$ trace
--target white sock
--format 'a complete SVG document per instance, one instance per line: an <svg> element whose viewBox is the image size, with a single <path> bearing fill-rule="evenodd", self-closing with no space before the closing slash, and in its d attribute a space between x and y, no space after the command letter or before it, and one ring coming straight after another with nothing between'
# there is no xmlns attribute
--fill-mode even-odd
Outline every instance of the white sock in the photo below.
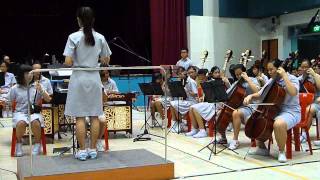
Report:
<svg viewBox="0 0 320 180"><path fill-rule="evenodd" d="M201 134L202 133L206 133L206 130L204 129L200 129Z"/></svg>
<svg viewBox="0 0 320 180"><path fill-rule="evenodd" d="M192 128L191 132L197 132L198 130L199 129Z"/></svg>

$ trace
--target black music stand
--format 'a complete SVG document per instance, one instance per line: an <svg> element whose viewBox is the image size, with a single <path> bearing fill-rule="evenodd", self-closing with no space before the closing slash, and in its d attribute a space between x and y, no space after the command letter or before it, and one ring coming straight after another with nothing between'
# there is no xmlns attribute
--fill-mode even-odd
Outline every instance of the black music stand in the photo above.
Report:
<svg viewBox="0 0 320 180"><path fill-rule="evenodd" d="M158 83L139 83L139 86L144 96L144 100L145 114L145 119L144 126L145 128L143 133L138 135L137 136L137 137L133 139L133 142L138 141L144 141L151 140L151 138L149 137L142 137L145 135L150 135L158 137L163 138L162 136L155 135L148 132L147 126L147 122L146 111L147 111L146 104L146 96L157 95L164 95L164 93L162 89L160 84Z"/></svg>
<svg viewBox="0 0 320 180"><path fill-rule="evenodd" d="M187 95L185 91L184 86L182 81L171 81L169 82L168 83L168 87L170 91L172 97L178 99L178 119L172 126L168 131L169 133L176 124L178 125L178 132L175 132L179 134L180 132L180 121L179 104L179 98L187 99Z"/></svg>
<svg viewBox="0 0 320 180"><path fill-rule="evenodd" d="M211 152L210 151L209 161L211 158L212 154L216 155L228 148L228 147L222 144L218 144L221 145L225 148L217 152L217 117L216 119L217 113L217 104L226 102L229 99L225 90L225 86L221 78L217 78L210 81L202 83L201 85L204 93L205 94L205 98L208 103L213 103L215 108L214 119L215 128L214 141L211 140L211 142L201 149L199 151L200 153L203 149L208 148ZM210 149L210 145L213 145L212 149L211 147ZM233 151L233 152L237 153L238 152Z"/></svg>

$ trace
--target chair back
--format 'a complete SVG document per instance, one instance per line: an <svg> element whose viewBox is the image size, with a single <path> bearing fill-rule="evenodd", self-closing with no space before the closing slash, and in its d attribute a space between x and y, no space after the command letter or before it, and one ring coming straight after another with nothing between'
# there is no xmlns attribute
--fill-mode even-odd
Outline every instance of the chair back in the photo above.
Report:
<svg viewBox="0 0 320 180"><path fill-rule="evenodd" d="M314 94L312 93L299 93L299 98L301 110L301 119L299 125L300 126L306 126L307 124L308 116L310 115L309 110L310 112L310 108L306 108L313 103L314 99Z"/></svg>

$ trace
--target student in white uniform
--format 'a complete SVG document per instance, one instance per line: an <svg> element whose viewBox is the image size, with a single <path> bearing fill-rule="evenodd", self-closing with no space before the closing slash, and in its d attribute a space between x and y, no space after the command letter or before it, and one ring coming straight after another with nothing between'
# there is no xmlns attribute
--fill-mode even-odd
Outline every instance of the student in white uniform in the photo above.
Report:
<svg viewBox="0 0 320 180"><path fill-rule="evenodd" d="M247 121L255 110L256 110L257 106L253 106L242 106L233 112L232 115L233 135L234 133L233 140L230 141L229 145L229 149L234 150L238 148L240 144L238 140L239 132L240 132L241 124L246 124ZM257 78L253 78L253 80L255 83L257 87L257 90L261 89L268 81L269 80L267 76L263 74L261 74L259 65L254 65L252 71L253 71L253 75ZM251 91L251 93L247 93L247 95L258 92ZM259 103L259 101L254 101L254 103Z"/></svg>
<svg viewBox="0 0 320 180"><path fill-rule="evenodd" d="M193 128L190 132L186 133L186 136L191 136L195 138L200 138L207 137L207 133L205 130L205 125L202 120L208 121L213 117L215 112L214 105L213 103L204 102L200 102L200 103L192 105L190 108L189 115L192 125ZM220 69L216 66L214 66L211 70L211 76L212 80L216 78L221 78ZM223 77L222 79L226 87L230 87L230 83L226 77Z"/></svg>
<svg viewBox="0 0 320 180"><path fill-rule="evenodd" d="M103 70L105 71L101 71L100 75L102 83L102 84L104 88L105 93L110 94L115 93L119 93L119 91L116 83L110 76L110 72L107 70Z"/></svg>
<svg viewBox="0 0 320 180"><path fill-rule="evenodd" d="M314 101L311 105L306 107L306 113L309 113L307 117L309 118L307 119L309 128L311 127L314 116L317 116L319 121L320 115L320 75L315 72L311 67L311 64L309 60L306 59L302 61L300 66L302 75L298 77L298 79L300 83L300 91L301 91L305 92L304 87L301 81L305 78L303 77L308 75L307 80L313 84L316 89L316 91ZM300 141L303 143L305 143L307 138L306 135L305 131L303 131L300 137ZM316 145L320 145L320 141L314 141L315 146Z"/></svg>
<svg viewBox="0 0 320 180"><path fill-rule="evenodd" d="M108 94L113 93L117 94L119 91L115 81L114 80L110 78L110 74L108 70L102 70L104 71L100 71L100 75L102 84L103 91L103 95L105 98L104 102L106 99L107 101L107 98ZM106 118L104 114L98 117L100 121L100 126L99 135L96 147L97 147L97 151L102 152L106 149L104 147L103 145L104 139L102 138L104 134L107 124ZM101 65L101 67L105 67L107 66ZM107 102L106 102L107 104L109 103Z"/></svg>
<svg viewBox="0 0 320 180"><path fill-rule="evenodd" d="M255 64L254 66L253 64L252 71L252 72L254 76L257 80L259 83L259 84L261 87L265 85L264 84L270 79L262 72L262 69L261 69L259 64Z"/></svg>
<svg viewBox="0 0 320 180"><path fill-rule="evenodd" d="M93 159L97 158L96 143L99 135L100 123L98 117L103 114L102 94L101 79L98 71L87 71L77 70L72 73L69 83L65 109L65 115L77 118L76 119L76 133L80 148L75 157L83 162L89 158ZM77 12L77 18L80 30L69 35L64 51L65 61L65 65L70 66L84 68L94 68L98 67L99 56L102 64L108 64L110 59L111 52L104 36L97 32L93 29L94 21L94 13L90 7L80 7ZM85 117L90 117L91 125L90 132L91 144L87 150L85 146L86 130Z"/></svg>
<svg viewBox="0 0 320 180"><path fill-rule="evenodd" d="M176 63L176 67L177 66L183 67L186 71L190 66L193 66L193 64L191 60L188 56L189 51L188 50L187 48L183 48L182 50L181 48L180 56L181 54L181 59Z"/></svg>
<svg viewBox="0 0 320 180"><path fill-rule="evenodd" d="M5 83L4 85L0 87L0 92L2 97L5 97L6 93L7 95L9 91L12 86L16 84L16 80L14 74L8 72L8 68L9 64L8 65L5 61L1 62L0 67L1 72L3 72L5 77Z"/></svg>
<svg viewBox="0 0 320 180"><path fill-rule="evenodd" d="M34 81L39 81L39 83L43 86L50 96L53 95L53 90L50 80L42 75L40 72L36 72L32 75L34 75L33 78ZM32 65L33 70L40 69L42 68L41 64L38 62L37 62ZM51 100L50 98L50 100L49 103Z"/></svg>
<svg viewBox="0 0 320 180"><path fill-rule="evenodd" d="M281 106L281 110L278 115L274 118L274 122L273 127L275 137L279 150L278 161L282 163L287 161L287 159L284 150L286 144L287 136L287 130L291 129L297 124L298 124L301 118L301 110L299 102L299 82L298 78L288 73L281 67L282 61L277 59L268 63L267 68L269 74L271 78L259 92L252 94L248 96L244 99L244 104L246 105L251 103L252 101L260 98L264 90L272 81L279 73L280 79L276 83L281 86L285 89L286 93L284 101ZM268 156L269 152L264 143L259 141L258 142L258 148L254 151L248 153L254 155Z"/></svg>
<svg viewBox="0 0 320 180"><path fill-rule="evenodd" d="M32 74L28 73L32 70L32 67L27 65L21 65L18 72L17 77L17 84L12 87L9 93L8 99L12 102L15 102L15 107L12 120L13 122L13 127L16 128L16 135L17 139L16 150L16 156L23 156L22 147L22 138L25 132L26 128L29 124L28 111L28 105L27 86L32 80ZM31 126L32 132L35 138L35 143L32 151L33 155L38 155L40 151L41 127L44 127L43 119L39 111L35 111L31 116ZM40 83L36 82L31 85L29 92L30 94L30 98L29 100L33 107L37 106L41 106L41 99L50 100L50 96L43 86Z"/></svg>
<svg viewBox="0 0 320 180"><path fill-rule="evenodd" d="M163 128L164 128L165 112L170 106L170 101L172 101L172 98L170 97L170 93L168 88L167 88L165 84L164 78L161 73L156 73L153 75L153 79L152 82L155 83L160 84L164 93L166 90L167 98L166 100L165 97L165 96L158 95L154 95L152 98L150 106L152 120L156 121L155 112L159 112L160 116L161 116ZM167 103L165 105L165 99Z"/></svg>
<svg viewBox="0 0 320 180"><path fill-rule="evenodd" d="M187 71L182 67L181 66L178 70L178 75L180 80L185 84L184 88L187 95L187 98L184 100L174 100L170 102L170 108L172 115L172 120L175 121L181 121L184 116L188 113L190 106L197 103L196 97L198 96L197 84L196 81L191 78L187 75ZM171 127L175 132L179 132L178 126L176 123L172 123L172 127ZM181 126L179 125L181 129L179 130L183 130L183 126L181 123ZM190 71L190 66L188 71Z"/></svg>
<svg viewBox="0 0 320 180"><path fill-rule="evenodd" d="M13 105L11 105L11 102L7 101L7 99L8 93L11 87L16 84L16 80L14 74L8 72L9 65L7 61L3 61L1 62L0 63L0 71L4 73L5 83L4 85L0 87L0 100L5 106L10 107L5 109L4 109L1 114L1 116L5 117L9 115L11 111L9 112L7 112L9 108Z"/></svg>
<svg viewBox="0 0 320 180"><path fill-rule="evenodd" d="M200 103L192 106L191 109L191 116L190 116L193 121L193 122L197 122L199 129L196 128L197 126L189 133L187 133L188 136L192 136L195 138L200 138L208 136L205 130L202 122L201 128L199 125L203 119L207 121L211 120L214 115L215 111L215 107L213 103L209 103L203 102L205 103ZM234 75L236 79L244 78L245 82L241 85L244 89L245 87L246 95L251 94L254 92L258 92L259 88L258 82L255 78L251 78L247 76L246 71L245 73L246 70L242 64L236 64L233 69L234 71ZM225 144L227 143L227 139L225 133L226 132L219 131L221 137L218 141L218 143ZM233 89L233 87L237 84L236 80L227 91L228 92ZM224 84L228 84L228 80L224 80ZM222 106L218 105L217 107L218 109Z"/></svg>

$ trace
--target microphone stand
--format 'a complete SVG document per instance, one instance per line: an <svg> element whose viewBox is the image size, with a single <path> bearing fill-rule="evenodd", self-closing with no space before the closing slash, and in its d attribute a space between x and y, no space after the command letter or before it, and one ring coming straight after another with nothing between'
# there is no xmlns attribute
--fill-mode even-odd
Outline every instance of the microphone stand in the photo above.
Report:
<svg viewBox="0 0 320 180"><path fill-rule="evenodd" d="M141 60L143 62L151 63L151 61L147 59L146 58L141 56L135 52L130 49L129 47L127 48L124 47L114 42L117 38L118 40L117 36L116 38L114 38L107 43L110 43L123 50L139 58L139 60ZM125 44L123 40L121 40L121 41Z"/></svg>
<svg viewBox="0 0 320 180"><path fill-rule="evenodd" d="M146 58L141 56L132 50L131 49L120 37L115 37L109 41L107 42L111 44L112 44L121 49L125 51L130 54L135 55L133 56L139 57L137 58L143 62L146 62L151 64L151 61L147 59ZM120 39L121 42L127 46L127 48L124 47L114 42L115 41L118 39ZM127 78L129 85L128 84L129 90L130 92L130 74L128 69L128 74ZM137 107L136 109L139 111L139 110ZM134 104L133 105L134 107Z"/></svg>

